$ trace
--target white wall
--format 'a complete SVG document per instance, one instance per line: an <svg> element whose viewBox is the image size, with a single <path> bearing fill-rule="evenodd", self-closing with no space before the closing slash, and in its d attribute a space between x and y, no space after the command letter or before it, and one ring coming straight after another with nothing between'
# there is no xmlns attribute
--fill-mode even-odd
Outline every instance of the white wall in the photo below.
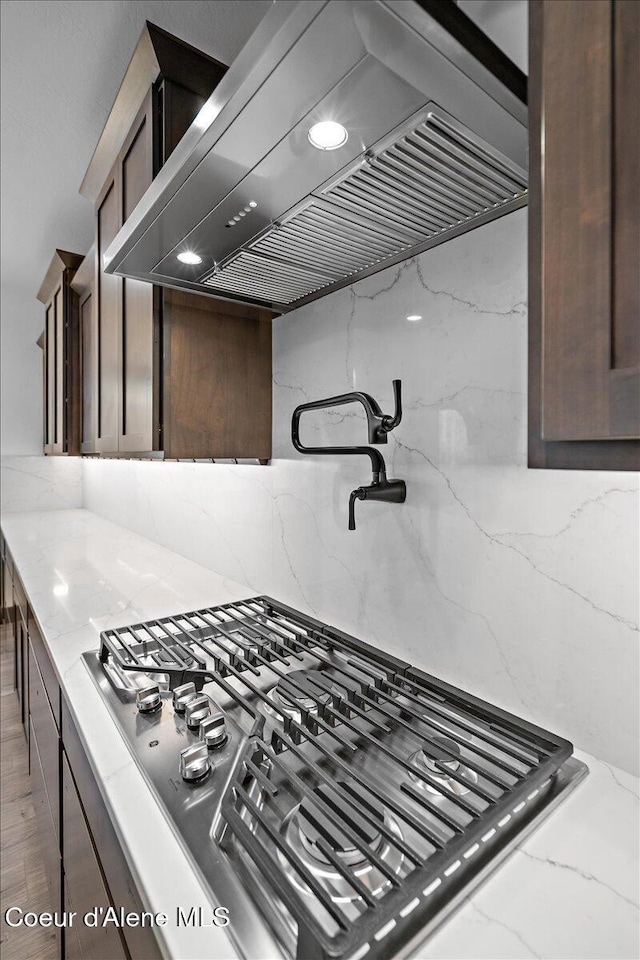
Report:
<svg viewBox="0 0 640 960"><path fill-rule="evenodd" d="M42 449L42 375L43 351L35 344L44 326L42 305L33 297L26 297L23 288L14 286L8 278L2 282L0 308L0 379L1 391L0 414L0 441L2 454L41 455Z"/></svg>
<svg viewBox="0 0 640 960"><path fill-rule="evenodd" d="M526 214L523 209L274 321L274 461L270 467L258 467L87 460L84 464L85 505L209 567L356 634L452 682L567 736L581 747L632 771L638 766L638 475L621 473L528 470L526 466ZM372 393L388 411L393 377L403 379L405 416L384 451L390 474L407 480L407 504L358 503L356 532L346 530L349 490L371 479L368 458L300 457L290 445L290 416L296 404L356 388ZM364 442L363 425L354 406L314 416L303 425L305 442ZM410 313L423 315L417 324L405 320Z"/></svg>

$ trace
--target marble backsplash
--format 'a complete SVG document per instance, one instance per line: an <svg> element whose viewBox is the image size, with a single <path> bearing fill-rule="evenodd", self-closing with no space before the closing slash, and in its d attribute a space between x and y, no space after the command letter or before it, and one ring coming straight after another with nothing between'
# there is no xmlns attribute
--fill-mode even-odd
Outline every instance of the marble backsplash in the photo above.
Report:
<svg viewBox="0 0 640 960"><path fill-rule="evenodd" d="M13 456L2 456L0 463L0 509L3 514L36 510L71 509L83 507L83 492L82 488L83 474L82 461L77 457Z"/></svg>
<svg viewBox="0 0 640 960"><path fill-rule="evenodd" d="M85 506L225 575L318 616L481 696L564 734L581 748L637 773L638 764L638 478L635 474L528 470L526 466L526 211L520 211L278 319L274 324L274 458L270 467L87 460L83 465ZM402 423L383 448L389 474L407 481L407 504L357 503L357 531L347 531L347 503L350 490L371 480L367 457L300 457L290 445L290 416L297 403L357 389L371 393L388 413L392 405L391 379L402 379L405 411ZM361 413L353 405L304 419L301 438L309 444L366 442Z"/></svg>

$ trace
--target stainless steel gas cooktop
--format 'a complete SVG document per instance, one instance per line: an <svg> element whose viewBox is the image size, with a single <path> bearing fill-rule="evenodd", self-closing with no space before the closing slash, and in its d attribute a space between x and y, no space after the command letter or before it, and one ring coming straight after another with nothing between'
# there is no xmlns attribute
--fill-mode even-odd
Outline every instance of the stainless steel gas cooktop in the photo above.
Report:
<svg viewBox="0 0 640 960"><path fill-rule="evenodd" d="M586 766L572 758L571 743L453 687L361 641L264 596L103 632L100 651L83 656L131 751L215 901L232 907L228 932L241 956L250 960L279 955L300 960L406 957L434 928L587 773Z"/></svg>

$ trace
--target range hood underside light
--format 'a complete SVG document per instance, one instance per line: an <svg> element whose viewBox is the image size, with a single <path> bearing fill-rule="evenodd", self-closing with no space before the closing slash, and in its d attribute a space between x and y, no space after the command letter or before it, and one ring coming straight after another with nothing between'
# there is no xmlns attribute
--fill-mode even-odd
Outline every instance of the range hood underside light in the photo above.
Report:
<svg viewBox="0 0 640 960"><path fill-rule="evenodd" d="M341 176L303 201L278 224L271 226L254 241L232 255L201 282L214 291L274 302L292 310L324 288L336 289L360 277L418 252L526 203L527 173L431 103L422 119L405 124L379 148L370 151Z"/></svg>
<svg viewBox="0 0 640 960"><path fill-rule="evenodd" d="M342 147L346 142L348 138L348 132L342 124L334 121L323 121L313 125L308 132L308 138L311 144L318 149L325 150L333 150Z"/></svg>
<svg viewBox="0 0 640 960"><path fill-rule="evenodd" d="M187 251L177 254L177 259L182 263L189 265L196 265L202 263L202 257L192 251Z"/></svg>

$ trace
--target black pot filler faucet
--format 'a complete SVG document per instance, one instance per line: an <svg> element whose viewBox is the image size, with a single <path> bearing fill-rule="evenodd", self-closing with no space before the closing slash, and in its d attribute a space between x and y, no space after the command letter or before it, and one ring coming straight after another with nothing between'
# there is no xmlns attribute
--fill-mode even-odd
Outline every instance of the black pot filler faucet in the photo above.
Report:
<svg viewBox="0 0 640 960"><path fill-rule="evenodd" d="M294 411L292 417L291 436L294 447L302 454L317 455L365 455L370 458L372 469L372 482L368 485L359 487L351 492L349 500L349 530L355 530L355 500L371 500L400 503L406 501L406 485L403 480L387 479L385 462L380 452L369 446L342 446L308 447L301 443L299 437L299 425L301 414L307 410L327 408L354 402L362 402L367 418L369 443L378 444L386 444L388 434L400 423L402 416L401 389L401 380L393 380L395 407L393 416L384 415L376 401L368 394L361 392L352 392L299 405Z"/></svg>

